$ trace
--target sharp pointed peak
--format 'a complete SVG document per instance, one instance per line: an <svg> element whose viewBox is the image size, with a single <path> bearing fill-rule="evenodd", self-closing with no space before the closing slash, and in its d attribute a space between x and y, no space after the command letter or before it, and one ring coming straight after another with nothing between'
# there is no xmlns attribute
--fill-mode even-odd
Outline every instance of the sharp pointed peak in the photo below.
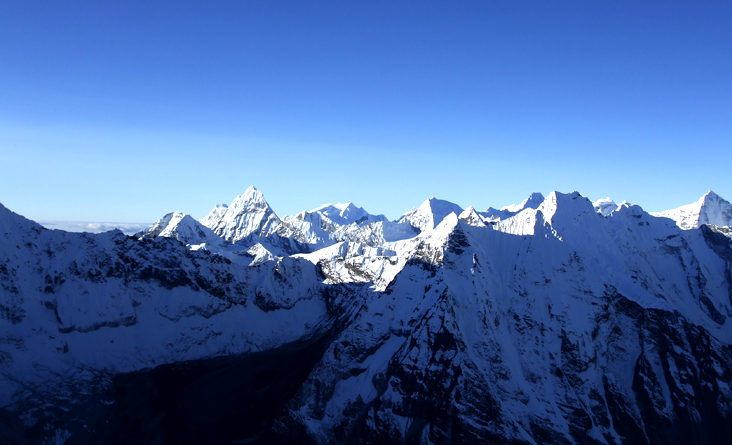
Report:
<svg viewBox="0 0 732 445"><path fill-rule="evenodd" d="M473 206L469 206L457 217L462 221L470 225L477 226L486 226L482 219Z"/></svg>
<svg viewBox="0 0 732 445"><path fill-rule="evenodd" d="M441 210L450 209L451 211L455 211L459 214L463 209L458 205L450 201L438 198L433 196L423 202L420 208L424 208L428 207L434 210ZM457 209L461 209L458 212Z"/></svg>
<svg viewBox="0 0 732 445"><path fill-rule="evenodd" d="M708 190L708 192L703 195L701 199L704 200L711 198L712 199L724 199L713 191L712 190Z"/></svg>
<svg viewBox="0 0 732 445"><path fill-rule="evenodd" d="M257 189L254 185L250 185L240 196L239 194L240 197L256 195L262 195L262 192Z"/></svg>
<svg viewBox="0 0 732 445"><path fill-rule="evenodd" d="M438 198L434 196L429 197L431 198L426 199L423 203L423 204L430 203L446 203L455 204L450 201L444 199Z"/></svg>
<svg viewBox="0 0 732 445"><path fill-rule="evenodd" d="M245 190L245 192L237 196L228 207L235 207L236 204L257 203L269 206L262 192L256 188L252 185Z"/></svg>
<svg viewBox="0 0 732 445"><path fill-rule="evenodd" d="M728 201L710 189L708 192L704 194L701 198L691 205L696 205L707 206L711 205L713 206L719 203L728 203Z"/></svg>

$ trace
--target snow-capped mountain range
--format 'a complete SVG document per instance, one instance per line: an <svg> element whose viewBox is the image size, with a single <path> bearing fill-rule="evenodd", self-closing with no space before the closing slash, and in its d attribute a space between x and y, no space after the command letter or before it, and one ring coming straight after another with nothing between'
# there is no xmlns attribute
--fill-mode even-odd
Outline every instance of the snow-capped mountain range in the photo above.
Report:
<svg viewBox="0 0 732 445"><path fill-rule="evenodd" d="M479 211L432 197L394 222L351 204L332 204L280 218L257 189L250 187L229 205L219 204L202 220L174 211L133 237L119 231L91 234L48 230L0 205L0 443L37 443L62 430L75 443L509 443L517 444L730 443L732 434L732 205L711 191L694 204L653 215L626 201L618 205L608 198L592 202L578 193L531 194L522 204Z"/></svg>

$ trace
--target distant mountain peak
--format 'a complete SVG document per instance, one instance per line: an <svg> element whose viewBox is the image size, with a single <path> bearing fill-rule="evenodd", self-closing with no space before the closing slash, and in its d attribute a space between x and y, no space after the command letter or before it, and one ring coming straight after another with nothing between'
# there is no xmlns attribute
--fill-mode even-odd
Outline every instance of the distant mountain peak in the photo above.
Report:
<svg viewBox="0 0 732 445"><path fill-rule="evenodd" d="M238 207L247 209L252 208L268 208L269 206L263 194L253 186L249 186L243 194L236 197L228 207Z"/></svg>
<svg viewBox="0 0 732 445"><path fill-rule="evenodd" d="M519 204L516 204L502 207L501 210L502 211L513 213L517 213L527 208L532 208L536 209L544 202L545 198L543 194L538 192L534 192L529 195L530 196Z"/></svg>
<svg viewBox="0 0 732 445"><path fill-rule="evenodd" d="M318 213L324 216L334 223L340 225L347 225L357 221L365 217L373 216L362 208L355 205L351 202L346 202L348 203L325 204L307 213Z"/></svg>
<svg viewBox="0 0 732 445"><path fill-rule="evenodd" d="M406 213L399 219L398 223L406 222L410 224L421 231L433 229L438 226L443 219L451 213L455 213L456 216L461 214L463 210L460 206L448 201L432 197L423 202L419 207Z"/></svg>
<svg viewBox="0 0 732 445"><path fill-rule="evenodd" d="M477 213L484 219L494 221L505 219L515 215L527 209L536 209L544 202L545 198L542 193L537 192L533 192L524 200L521 203L505 206L499 210L489 206L485 211Z"/></svg>
<svg viewBox="0 0 732 445"><path fill-rule="evenodd" d="M206 243L213 243L218 244L224 241L213 232L213 231L189 215L182 212L171 212L152 225L145 231L137 235L138 237L155 239L157 237L173 238L190 245L196 245Z"/></svg>
<svg viewBox="0 0 732 445"><path fill-rule="evenodd" d="M230 242L234 243L245 238L251 234L262 235L275 231L282 223L265 199L263 193L251 185L243 194L236 197L229 206L217 205L208 216L201 221L203 225L210 228L218 235Z"/></svg>
<svg viewBox="0 0 732 445"><path fill-rule="evenodd" d="M732 226L732 204L712 191L710 190L699 199L693 203L682 206L675 209L652 213L651 215L670 218L674 220L681 229L693 229L705 224L715 225L721 227L728 227Z"/></svg>
<svg viewBox="0 0 732 445"><path fill-rule="evenodd" d="M468 224L474 226L481 227L486 226L482 219L475 210L473 206L470 206L464 210L458 217L459 219Z"/></svg>

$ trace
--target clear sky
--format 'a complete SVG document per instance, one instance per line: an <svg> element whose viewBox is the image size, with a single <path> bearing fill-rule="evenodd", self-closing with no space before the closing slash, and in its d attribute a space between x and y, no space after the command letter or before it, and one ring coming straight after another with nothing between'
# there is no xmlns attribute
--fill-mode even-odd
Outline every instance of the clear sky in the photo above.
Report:
<svg viewBox="0 0 732 445"><path fill-rule="evenodd" d="M709 189L732 201L732 3L728 1L371 1L220 1L212 2L12 1L0 1L0 203L34 220L152 222L173 209L201 218L217 203L228 203L253 183L281 217L328 203L352 201L367 210L394 218L432 196L481 210L520 202L533 191L577 191L594 200L603 197L634 202L653 212L694 202Z"/></svg>

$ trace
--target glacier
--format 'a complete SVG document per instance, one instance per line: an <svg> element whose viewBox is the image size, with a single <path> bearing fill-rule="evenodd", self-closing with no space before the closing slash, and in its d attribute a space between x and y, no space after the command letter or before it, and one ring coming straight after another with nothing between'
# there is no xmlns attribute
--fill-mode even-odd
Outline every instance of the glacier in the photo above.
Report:
<svg viewBox="0 0 732 445"><path fill-rule="evenodd" d="M170 212L148 228L131 236L117 230L98 234L53 231L0 206L0 443L38 443L61 431L71 435L68 443L291 443L724 444L732 438L732 204L710 191L695 204L653 214L636 205L606 198L593 202L579 193L533 193L521 204L481 212L432 197L394 222L349 203L328 204L280 219L257 188L251 187L228 204L219 204L201 221L181 212Z"/></svg>

